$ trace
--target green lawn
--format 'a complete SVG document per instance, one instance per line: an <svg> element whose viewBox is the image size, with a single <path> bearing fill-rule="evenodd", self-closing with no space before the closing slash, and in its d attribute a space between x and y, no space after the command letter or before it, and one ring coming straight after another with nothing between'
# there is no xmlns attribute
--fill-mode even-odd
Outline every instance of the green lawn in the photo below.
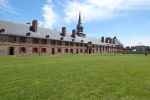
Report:
<svg viewBox="0 0 150 100"><path fill-rule="evenodd" d="M150 100L150 55L146 56L142 55L62 55L58 56L18 56L17 57L9 56L6 57L2 56L0 58L0 100Z"/></svg>

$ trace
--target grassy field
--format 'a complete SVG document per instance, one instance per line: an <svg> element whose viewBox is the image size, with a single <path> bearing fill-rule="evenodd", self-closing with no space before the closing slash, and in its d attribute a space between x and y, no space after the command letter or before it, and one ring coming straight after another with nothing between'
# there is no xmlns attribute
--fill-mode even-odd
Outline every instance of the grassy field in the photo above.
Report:
<svg viewBox="0 0 150 100"><path fill-rule="evenodd" d="M146 56L142 55L62 55L60 56L25 56L23 57L19 56L15 57L11 56L4 57L0 56L0 100L150 100L150 55Z"/></svg>

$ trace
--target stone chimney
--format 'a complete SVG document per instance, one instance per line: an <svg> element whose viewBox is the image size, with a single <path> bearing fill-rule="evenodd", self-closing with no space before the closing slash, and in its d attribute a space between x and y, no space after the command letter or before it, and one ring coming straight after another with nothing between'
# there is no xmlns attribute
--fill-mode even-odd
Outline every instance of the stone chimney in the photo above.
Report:
<svg viewBox="0 0 150 100"><path fill-rule="evenodd" d="M108 43L112 44L111 43L111 39L112 38L108 37Z"/></svg>
<svg viewBox="0 0 150 100"><path fill-rule="evenodd" d="M72 30L72 37L75 38L76 38L76 30L74 30L76 29Z"/></svg>
<svg viewBox="0 0 150 100"><path fill-rule="evenodd" d="M108 43L109 38L107 38L106 37L105 42Z"/></svg>
<svg viewBox="0 0 150 100"><path fill-rule="evenodd" d="M104 42L104 37L101 37L101 42Z"/></svg>
<svg viewBox="0 0 150 100"><path fill-rule="evenodd" d="M112 43L113 39L111 37L109 42L110 44L113 43L113 41Z"/></svg>
<svg viewBox="0 0 150 100"><path fill-rule="evenodd" d="M32 23L32 30L33 32L37 32L38 28L38 21L37 20L33 20Z"/></svg>
<svg viewBox="0 0 150 100"><path fill-rule="evenodd" d="M115 44L116 37L114 37L113 40L113 44Z"/></svg>
<svg viewBox="0 0 150 100"><path fill-rule="evenodd" d="M62 36L65 37L66 35L66 31L67 33L66 28L67 27L62 27Z"/></svg>

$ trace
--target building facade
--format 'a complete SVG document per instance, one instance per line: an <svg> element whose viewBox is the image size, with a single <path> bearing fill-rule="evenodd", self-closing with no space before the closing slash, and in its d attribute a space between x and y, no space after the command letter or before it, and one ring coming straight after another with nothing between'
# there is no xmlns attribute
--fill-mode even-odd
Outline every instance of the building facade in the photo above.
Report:
<svg viewBox="0 0 150 100"><path fill-rule="evenodd" d="M133 46L130 48L129 46L124 49L123 53L128 54L146 54L144 53L150 54L150 47L148 46L140 45L136 45L138 46Z"/></svg>
<svg viewBox="0 0 150 100"><path fill-rule="evenodd" d="M104 38L105 37L97 38L87 37L83 30L83 26L81 20L81 14L79 14L79 18L77 28L72 30L72 33L67 32L67 31L66 27L62 27L62 30L60 31L53 30L45 28L38 27L38 22L37 20L33 20L31 25L29 24L23 24L11 22L10 21L0 20L0 55L42 55L61 54L100 54L109 53L107 54L116 53L122 53L123 51L123 46L121 42L115 37L111 38L110 37Z"/></svg>

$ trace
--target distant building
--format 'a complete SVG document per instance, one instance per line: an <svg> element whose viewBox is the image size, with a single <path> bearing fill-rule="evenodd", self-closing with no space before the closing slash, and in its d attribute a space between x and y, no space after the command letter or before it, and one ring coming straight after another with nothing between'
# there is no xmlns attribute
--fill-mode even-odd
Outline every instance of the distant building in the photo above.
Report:
<svg viewBox="0 0 150 100"><path fill-rule="evenodd" d="M141 52L146 53L144 52L149 51L149 47L147 46L136 46L136 52L140 52L143 53Z"/></svg>
<svg viewBox="0 0 150 100"><path fill-rule="evenodd" d="M131 46L131 50L129 46L128 45L124 51L124 53L138 54L150 53L150 47L149 46L145 46L141 44L136 46Z"/></svg>
<svg viewBox="0 0 150 100"><path fill-rule="evenodd" d="M62 31L53 30L45 28L38 27L38 22L37 20L33 20L31 25L15 23L10 21L0 20L0 55L42 55L61 54L98 54L109 53L107 54L116 53L122 53L123 51L123 46L121 42L115 37L111 38L110 37L104 38L105 37L99 38L101 39L95 38L87 37L83 30L83 27L81 19L81 14L79 14L79 18L77 28L72 30L72 33L68 33L66 27L62 27Z"/></svg>

